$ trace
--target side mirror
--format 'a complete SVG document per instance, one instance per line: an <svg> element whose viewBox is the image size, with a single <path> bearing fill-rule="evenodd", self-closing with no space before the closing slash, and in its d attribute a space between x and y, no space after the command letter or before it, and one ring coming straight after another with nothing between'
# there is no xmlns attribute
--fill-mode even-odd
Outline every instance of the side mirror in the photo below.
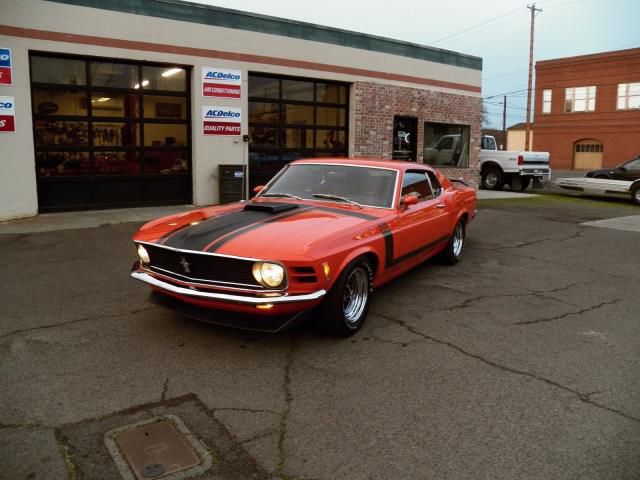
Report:
<svg viewBox="0 0 640 480"><path fill-rule="evenodd" d="M259 185L253 188L253 192L257 194L261 192L263 190L265 186L263 185Z"/></svg>
<svg viewBox="0 0 640 480"><path fill-rule="evenodd" d="M400 202L401 206L409 207L409 206L417 204L419 199L416 195L407 195L403 197L402 197Z"/></svg>

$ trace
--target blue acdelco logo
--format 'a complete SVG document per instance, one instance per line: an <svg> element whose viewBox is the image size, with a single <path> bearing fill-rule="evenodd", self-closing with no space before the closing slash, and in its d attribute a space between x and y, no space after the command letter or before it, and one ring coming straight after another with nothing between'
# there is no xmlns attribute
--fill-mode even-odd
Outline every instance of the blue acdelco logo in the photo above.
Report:
<svg viewBox="0 0 640 480"><path fill-rule="evenodd" d="M230 73L226 73L214 71L211 71L207 72L206 77L207 79L226 80L240 81L240 75Z"/></svg>
<svg viewBox="0 0 640 480"><path fill-rule="evenodd" d="M11 65L11 57L10 50L8 49L0 49L0 67L10 67Z"/></svg>
<svg viewBox="0 0 640 480"><path fill-rule="evenodd" d="M13 107L13 103L9 102L0 102L0 108L1 110L8 109L12 109Z"/></svg>
<svg viewBox="0 0 640 480"><path fill-rule="evenodd" d="M205 115L205 118L238 118L241 116L240 112L227 111L221 110L208 110Z"/></svg>

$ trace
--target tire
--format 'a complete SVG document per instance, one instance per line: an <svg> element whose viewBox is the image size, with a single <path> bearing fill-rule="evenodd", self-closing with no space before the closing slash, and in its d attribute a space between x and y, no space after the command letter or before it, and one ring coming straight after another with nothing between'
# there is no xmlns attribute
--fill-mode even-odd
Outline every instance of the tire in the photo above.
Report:
<svg viewBox="0 0 640 480"><path fill-rule="evenodd" d="M633 203L633 204L638 205L640 206L640 183L636 183L638 184L632 185L630 192L631 192L631 199Z"/></svg>
<svg viewBox="0 0 640 480"><path fill-rule="evenodd" d="M529 186L531 182L531 178L529 177L521 177L521 180L520 191L522 191L526 190Z"/></svg>
<svg viewBox="0 0 640 480"><path fill-rule="evenodd" d="M483 188L489 190L502 190L504 182L503 177L503 172L499 168L495 167L488 167L482 171L481 178Z"/></svg>
<svg viewBox="0 0 640 480"><path fill-rule="evenodd" d="M445 249L442 253L442 257L447 264L451 265L455 265L461 260L464 249L466 232L466 224L464 219L460 219L456 225L447 245Z"/></svg>
<svg viewBox="0 0 640 480"><path fill-rule="evenodd" d="M348 337L357 332L363 325L367 315L373 290L373 267L365 257L360 257L355 259L347 265L319 307L316 313L318 325L323 331L333 336Z"/></svg>

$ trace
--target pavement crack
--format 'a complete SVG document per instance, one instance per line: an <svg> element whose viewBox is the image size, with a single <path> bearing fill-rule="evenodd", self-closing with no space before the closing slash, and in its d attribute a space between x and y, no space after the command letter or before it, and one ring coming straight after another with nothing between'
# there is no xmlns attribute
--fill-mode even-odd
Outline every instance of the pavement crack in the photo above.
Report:
<svg viewBox="0 0 640 480"><path fill-rule="evenodd" d="M46 425L42 424L8 424L0 423L0 430L5 429L23 429L46 430L55 430L56 427Z"/></svg>
<svg viewBox="0 0 640 480"><path fill-rule="evenodd" d="M466 350L459 346L452 343L426 334L420 331L403 321L383 314L375 313L377 315L403 327L413 334L420 336L435 343L452 349L466 356L477 360L501 371L533 379L569 393L573 395L578 399L583 402L615 414L640 424L640 418L628 414L620 410L593 401L590 397L600 392L583 393L552 380L533 373L504 365L492 360Z"/></svg>
<svg viewBox="0 0 640 480"><path fill-rule="evenodd" d="M167 377L164 383L160 401L163 402L166 400L167 396L168 387L169 383L169 377Z"/></svg>
<svg viewBox="0 0 640 480"><path fill-rule="evenodd" d="M257 440L274 435L278 433L278 429L271 429L269 430L255 435L247 439L237 442L242 445L248 443L250 443Z"/></svg>
<svg viewBox="0 0 640 480"><path fill-rule="evenodd" d="M280 416L282 412L276 412L271 410L265 409L253 409L249 408L229 407L222 407L220 408L213 408L211 409L213 413L224 411L240 412L247 413L268 413L273 415Z"/></svg>
<svg viewBox="0 0 640 480"><path fill-rule="evenodd" d="M514 323L511 325L531 325L541 323L545 323L563 319L575 315L579 315L593 311L608 305L612 305L617 303L621 301L621 299L615 299L610 301L602 302L593 306L577 310L578 311L567 312L563 314L545 318L540 319L523 321Z"/></svg>
<svg viewBox="0 0 640 480"><path fill-rule="evenodd" d="M99 320L118 317L126 315L132 315L156 308L153 306L149 306L127 312L123 312L111 314L84 317L63 322L60 323L15 330L0 335L0 340L11 336L34 331L50 329L88 321Z"/></svg>
<svg viewBox="0 0 640 480"><path fill-rule="evenodd" d="M291 371L294 361L294 356L296 345L295 333L291 333L290 346L287 352L284 370L284 375L282 388L284 393L284 405L280 417L278 443L279 459L276 471L276 475L281 476L285 466L286 460L285 443L287 432L287 422L290 411L293 398L290 387L291 381Z"/></svg>

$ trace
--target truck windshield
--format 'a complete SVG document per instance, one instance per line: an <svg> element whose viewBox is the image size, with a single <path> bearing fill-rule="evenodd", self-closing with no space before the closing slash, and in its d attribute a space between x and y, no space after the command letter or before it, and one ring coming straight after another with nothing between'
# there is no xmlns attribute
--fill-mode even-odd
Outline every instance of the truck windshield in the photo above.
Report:
<svg viewBox="0 0 640 480"><path fill-rule="evenodd" d="M355 203L365 206L392 208L397 174L395 170L373 167L319 164L295 164L289 166L278 175L273 183L259 194L260 197L276 196L295 197L312 200L333 201L339 203Z"/></svg>

